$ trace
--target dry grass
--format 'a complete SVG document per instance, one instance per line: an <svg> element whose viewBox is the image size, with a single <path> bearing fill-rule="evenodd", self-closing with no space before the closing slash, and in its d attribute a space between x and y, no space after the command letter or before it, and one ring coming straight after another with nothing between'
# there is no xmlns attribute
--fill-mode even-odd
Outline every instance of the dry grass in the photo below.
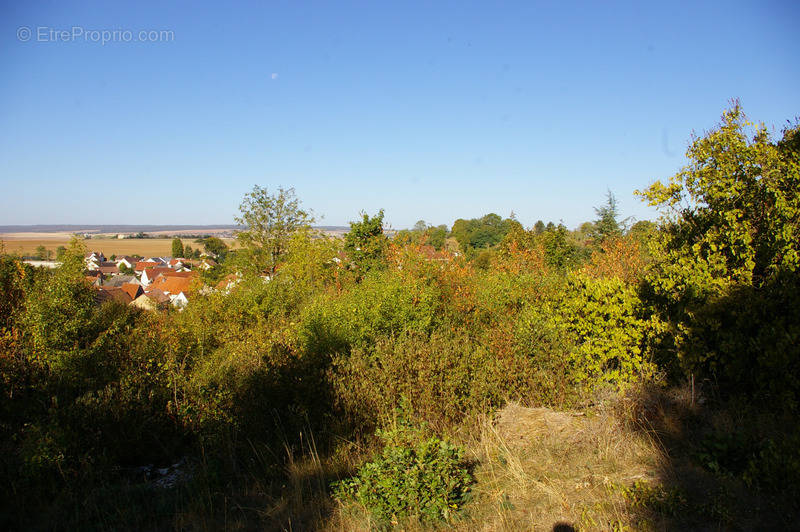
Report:
<svg viewBox="0 0 800 532"><path fill-rule="evenodd" d="M477 481L473 488L473 497L463 518L446 528L465 531L508 531L535 530L552 531L557 524L566 524L580 530L635 530L640 528L640 517L631 512L630 503L616 486L629 486L638 481L657 483L663 455L658 445L646 436L626 429L621 417L610 410L593 411L586 414L554 411L546 408L528 408L510 403L493 418L478 419L473 434L465 443L469 455L477 464L475 471ZM351 506L339 507L326 528L330 530L369 530L372 524L363 509ZM425 530L420 524L405 523L402 530Z"/></svg>
<svg viewBox="0 0 800 532"><path fill-rule="evenodd" d="M545 408L526 408L516 404L511 404L502 410L493 423L489 419L481 421L479 434L468 446L480 465L477 471L476 499L462 530L552 530L557 523L569 523L582 530L601 530L622 529L634 525L635 516L628 514L628 503L614 486L629 485L638 481L656 481L662 456L657 446L645 437L625 429L623 423L610 411L590 412L586 415L566 412L558 412Z"/></svg>
<svg viewBox="0 0 800 532"><path fill-rule="evenodd" d="M87 250L103 252L107 257L114 255L168 256L172 253L172 238L134 239L127 239L100 238L84 240ZM55 256L56 250L59 246L68 247L70 235L59 235L34 238L22 238L6 239L6 235L0 235L7 253L18 253L24 255L31 255L35 253L38 246L42 245ZM184 246L189 245L193 248L203 248L200 244L195 243L194 239L182 239ZM227 238L222 240L230 246L234 243L234 239Z"/></svg>

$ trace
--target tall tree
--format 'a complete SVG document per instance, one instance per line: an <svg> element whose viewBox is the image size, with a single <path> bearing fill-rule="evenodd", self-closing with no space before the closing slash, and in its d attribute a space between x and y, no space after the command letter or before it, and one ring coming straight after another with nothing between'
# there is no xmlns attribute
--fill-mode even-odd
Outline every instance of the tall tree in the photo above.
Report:
<svg viewBox="0 0 800 532"><path fill-rule="evenodd" d="M175 258L184 257L184 247L181 238L174 238L172 241L172 256Z"/></svg>
<svg viewBox="0 0 800 532"><path fill-rule="evenodd" d="M800 358L797 353L800 325L800 125L784 131L782 140L773 143L766 127L749 122L737 102L723 115L721 124L701 138L695 138L687 151L688 164L666 182L657 181L639 194L651 205L659 207L663 213L657 238L649 241L654 264L646 280L674 330L670 338L675 340L679 364L687 371L706 373L719 383L726 379L734 390L745 390L748 383L761 394L769 388L781 397L800 401Z"/></svg>
<svg viewBox="0 0 800 532"><path fill-rule="evenodd" d="M228 247L223 240L217 237L209 236L202 240L202 243L206 252L207 253L215 256L218 258L223 258L228 251Z"/></svg>
<svg viewBox="0 0 800 532"><path fill-rule="evenodd" d="M376 215L371 217L367 214L362 212L360 221L350 222L350 230L345 236L345 244L344 248L357 270L362 274L370 270L380 268L383 264L384 255L389 241L383 231L383 224L384 212L382 208Z"/></svg>
<svg viewBox="0 0 800 532"><path fill-rule="evenodd" d="M435 249L440 250L443 248L448 235L448 230L447 226L443 224L435 227L429 227L426 233L427 239L427 243L434 247Z"/></svg>
<svg viewBox="0 0 800 532"><path fill-rule="evenodd" d="M246 194L240 206L240 216L235 217L236 222L245 227L236 236L242 248L247 266L256 271L274 274L280 261L287 251L289 240L294 232L302 228L308 228L315 220L310 213L302 209L293 188L285 189L280 186L275 194L270 194L266 188L255 185L252 191Z"/></svg>
<svg viewBox="0 0 800 532"><path fill-rule="evenodd" d="M70 353L88 341L90 324L94 303L93 293L83 277L85 247L79 240L73 238L60 266L47 282L40 282L28 294L22 319L36 359L51 364L58 365L68 361Z"/></svg>
<svg viewBox="0 0 800 532"><path fill-rule="evenodd" d="M624 222L619 222L619 210L617 205L617 201L610 189L607 193L607 200L605 205L594 209L599 219L595 220L592 236L599 244L608 239L616 238L622 235Z"/></svg>
<svg viewBox="0 0 800 532"><path fill-rule="evenodd" d="M471 219L469 220L459 219L455 221L451 232L453 237L458 241L462 251L466 251L471 248L486 248L493 247L501 241L508 231L513 221L509 219L504 220L498 215L494 213L490 213L479 219Z"/></svg>
<svg viewBox="0 0 800 532"><path fill-rule="evenodd" d="M428 227L427 223L423 220L418 220L414 225L412 230L416 232L424 233L427 229Z"/></svg>

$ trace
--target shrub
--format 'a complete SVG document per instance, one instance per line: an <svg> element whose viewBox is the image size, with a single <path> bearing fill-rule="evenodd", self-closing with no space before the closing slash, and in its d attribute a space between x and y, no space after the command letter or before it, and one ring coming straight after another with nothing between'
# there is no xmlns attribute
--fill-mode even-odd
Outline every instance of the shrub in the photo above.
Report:
<svg viewBox="0 0 800 532"><path fill-rule="evenodd" d="M355 477L334 484L334 496L341 501L354 499L368 509L381 524L387 524L393 519L417 518L427 524L442 520L449 521L468 500L470 486L474 481L469 465L465 462L462 449L436 437L419 439L420 433L406 426L383 434L386 444L382 453L377 459L362 466Z"/></svg>
<svg viewBox="0 0 800 532"><path fill-rule="evenodd" d="M435 326L441 313L438 290L419 279L403 279L396 273L387 271L368 274L359 285L337 297L321 297L302 311L300 320L299 337L307 352L319 356L327 356L337 351L346 350L353 346L369 346L380 336L399 333L407 330L430 332Z"/></svg>
<svg viewBox="0 0 800 532"><path fill-rule="evenodd" d="M531 356L553 361L554 357L567 359L566 377L587 392L605 385L620 386L650 375L653 369L644 347L649 323L642 318L642 305L636 291L619 279L592 279L583 274L573 274L568 277L566 286L561 294L550 294L551 301L527 309L520 317L517 332L517 345L528 348Z"/></svg>
<svg viewBox="0 0 800 532"><path fill-rule="evenodd" d="M429 336L413 332L378 338L372 349L356 348L351 352L334 356L330 379L338 405L355 424L369 429L399 405L403 397L408 397L408 405L416 415L430 423L440 426L461 422L464 417L498 407L508 398L526 402L532 397L538 397L538 386L542 381L551 380L548 375L538 379L540 370L529 357L512 353L497 353L490 346L471 338L463 329L436 333Z"/></svg>

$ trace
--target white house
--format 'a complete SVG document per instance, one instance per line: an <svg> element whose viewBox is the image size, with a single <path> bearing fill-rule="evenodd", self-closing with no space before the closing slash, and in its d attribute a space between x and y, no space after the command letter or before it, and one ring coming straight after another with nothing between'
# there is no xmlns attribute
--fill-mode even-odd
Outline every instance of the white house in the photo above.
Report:
<svg viewBox="0 0 800 532"><path fill-rule="evenodd" d="M185 295L183 290L176 295L169 294L170 299L170 303L175 307L179 309L183 309L188 303L188 299Z"/></svg>
<svg viewBox="0 0 800 532"><path fill-rule="evenodd" d="M143 269L140 279L140 281L143 287L149 286L160 274L165 273L172 272L171 268L165 267L154 267L150 268Z"/></svg>
<svg viewBox="0 0 800 532"><path fill-rule="evenodd" d="M106 258L102 252L91 252L87 252L84 259L88 270L97 270L100 264L105 262Z"/></svg>
<svg viewBox="0 0 800 532"><path fill-rule="evenodd" d="M116 263L119 269L124 265L128 269L133 270L138 262L138 260L132 257L128 256L117 257Z"/></svg>

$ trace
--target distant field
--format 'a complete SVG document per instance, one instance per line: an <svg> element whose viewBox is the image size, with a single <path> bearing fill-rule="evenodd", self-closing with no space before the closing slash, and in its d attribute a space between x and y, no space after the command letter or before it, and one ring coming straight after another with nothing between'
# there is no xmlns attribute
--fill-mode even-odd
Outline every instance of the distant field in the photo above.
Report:
<svg viewBox="0 0 800 532"><path fill-rule="evenodd" d="M101 252L108 257L112 254L116 255L167 256L171 255L172 238L136 239L108 239L88 239L84 241L88 250ZM0 235L0 240L4 243L6 253L18 253L24 255L31 255L35 253L37 247L41 245L54 253L59 246L67 246L72 235L51 233L8 233ZM201 246L192 239L182 239L184 246L188 245L202 250ZM234 239L224 237L223 241L230 246L234 243Z"/></svg>

